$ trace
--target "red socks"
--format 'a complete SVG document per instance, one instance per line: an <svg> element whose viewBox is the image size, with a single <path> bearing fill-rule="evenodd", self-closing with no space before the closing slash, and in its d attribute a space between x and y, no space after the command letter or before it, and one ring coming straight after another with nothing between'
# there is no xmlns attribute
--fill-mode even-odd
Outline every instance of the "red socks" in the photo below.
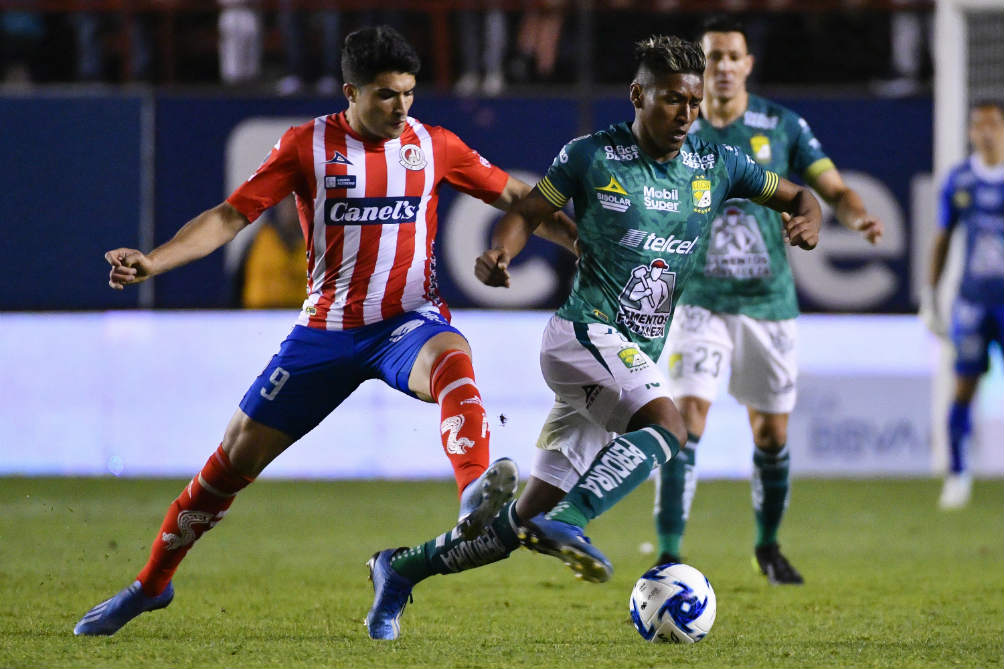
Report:
<svg viewBox="0 0 1004 669"><path fill-rule="evenodd" d="M165 589L181 561L198 538L222 519L237 493L254 480L243 476L233 469L221 445L168 509L158 537L153 543L149 560L137 577L146 595L155 597Z"/></svg>
<svg viewBox="0 0 1004 669"><path fill-rule="evenodd" d="M222 519L237 493L253 481L234 470L221 445L167 510L159 535L152 545L149 560L137 577L146 595L155 596L163 592L187 552L198 538ZM454 469L459 493L488 467L489 439L488 421L477 386L470 357L461 350L448 350L440 355L432 366L430 384L431 393L441 407L441 430L444 449Z"/></svg>
<svg viewBox="0 0 1004 669"><path fill-rule="evenodd" d="M474 373L470 357L463 351L452 349L442 353L432 365L430 380L431 395L441 407L441 430L444 449L453 466L458 486L458 494L487 468L489 456L489 433L487 416L474 379Z"/></svg>

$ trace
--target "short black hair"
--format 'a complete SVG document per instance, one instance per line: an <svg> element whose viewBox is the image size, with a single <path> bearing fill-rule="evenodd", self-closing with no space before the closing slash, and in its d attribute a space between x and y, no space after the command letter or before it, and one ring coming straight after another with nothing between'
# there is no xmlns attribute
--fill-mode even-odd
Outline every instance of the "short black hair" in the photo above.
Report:
<svg viewBox="0 0 1004 669"><path fill-rule="evenodd" d="M657 76L663 76L669 74L685 73L703 75L706 63L705 56L699 44L686 40L674 35L654 35L636 43L634 53L636 64L636 78L641 70L646 70Z"/></svg>
<svg viewBox="0 0 1004 669"><path fill-rule="evenodd" d="M703 21L696 37L696 41L700 42L707 33L712 32L737 32L742 34L748 50L749 43L749 39L746 28L741 20L731 15L722 14L710 16Z"/></svg>
<svg viewBox="0 0 1004 669"><path fill-rule="evenodd" d="M400 72L416 75L420 69L421 62L416 52L409 42L395 29L386 25L359 29L349 34L345 40L341 57L341 65L343 81L358 86L363 86L373 81L381 72Z"/></svg>
<svg viewBox="0 0 1004 669"><path fill-rule="evenodd" d="M970 106L970 112L976 109L989 108L996 108L1004 117L1004 101L992 98L981 98L974 101Z"/></svg>

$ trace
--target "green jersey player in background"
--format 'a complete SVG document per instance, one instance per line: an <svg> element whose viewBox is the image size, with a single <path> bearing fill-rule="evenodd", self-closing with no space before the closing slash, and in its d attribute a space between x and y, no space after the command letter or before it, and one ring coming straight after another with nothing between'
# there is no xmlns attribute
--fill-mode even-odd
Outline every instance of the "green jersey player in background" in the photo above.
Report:
<svg viewBox="0 0 1004 669"><path fill-rule="evenodd" d="M788 417L796 403L796 333L797 299L778 214L751 201L729 200L716 217L696 260L697 267L680 300L680 308L669 334L668 347L670 395L676 400L688 431L688 443L657 477L655 517L660 546L658 563L679 562L681 540L696 487L695 448L704 431L707 414L723 379L729 378L729 392L747 408L754 442L752 494L757 530L754 553L758 567L772 584L800 584L804 579L778 550L777 533L789 496L789 457L786 445ZM748 153L758 164L783 176L798 175L832 206L837 220L875 244L884 232L880 221L868 214L858 194L847 186L805 121L787 108L746 92L746 80L754 66L743 25L728 17L715 17L704 23L700 42L707 59L701 117L691 126L691 134L706 141L733 145Z"/></svg>
<svg viewBox="0 0 1004 669"><path fill-rule="evenodd" d="M810 192L765 169L736 148L708 142L687 132L697 116L703 93L704 56L698 44L660 35L637 44L638 65L628 93L636 114L632 123L621 123L566 144L536 188L503 217L493 232L492 247L477 259L475 273L487 285L508 286L508 263L520 252L537 225L572 200L577 220L579 260L571 295L547 324L540 349L541 370L557 399L542 429L532 474L519 501L506 505L478 537L470 541L451 531L414 548L378 551L369 562L376 597L366 623L372 638L395 639L399 632L398 619L416 583L430 575L461 571L503 559L522 543L533 550L561 558L586 581L605 582L613 572L611 562L584 536L583 527L647 479L651 471L672 458L687 441L685 422L667 392L666 378L657 365L676 305L723 202L732 198L751 198L785 214L776 224L790 243L809 250L816 245L821 218L820 207Z"/></svg>

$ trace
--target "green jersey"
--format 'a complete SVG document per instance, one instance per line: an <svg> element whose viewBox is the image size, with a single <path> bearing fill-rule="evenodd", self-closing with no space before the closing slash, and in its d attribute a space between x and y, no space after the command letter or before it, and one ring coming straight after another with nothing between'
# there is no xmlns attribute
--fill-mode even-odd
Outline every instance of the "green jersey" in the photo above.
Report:
<svg viewBox="0 0 1004 669"><path fill-rule="evenodd" d="M694 269L698 251L708 238L712 222L722 204L729 198L750 198L761 202L771 198L777 187L778 175L762 168L735 147L712 144L690 134L674 159L661 164L642 153L628 123L622 123L570 142L561 150L543 179L535 186L540 194L559 209L572 199L578 227L579 259L571 293L556 315L572 321L604 323L616 328L654 360L659 358L677 300Z"/></svg>
<svg viewBox="0 0 1004 669"><path fill-rule="evenodd" d="M688 284L680 303L699 305L712 311L744 315L763 320L782 320L798 316L797 297L783 237L783 225L778 212L747 201L728 201L715 219L707 244L701 246L697 260L698 271ZM790 109L750 94L745 114L724 128L716 128L700 118L689 131L707 141L733 145L746 152L759 164L783 176L794 174L810 179L833 167L807 123Z"/></svg>

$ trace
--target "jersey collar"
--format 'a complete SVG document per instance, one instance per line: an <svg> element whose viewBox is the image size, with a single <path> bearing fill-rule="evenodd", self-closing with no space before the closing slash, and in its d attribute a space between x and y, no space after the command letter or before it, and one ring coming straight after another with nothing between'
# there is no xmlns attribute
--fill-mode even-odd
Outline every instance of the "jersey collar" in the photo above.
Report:
<svg viewBox="0 0 1004 669"><path fill-rule="evenodd" d="M976 176L982 180L988 182L997 182L1004 181L1004 163L991 166L986 164L978 153L975 153L970 156L969 164L971 169Z"/></svg>

